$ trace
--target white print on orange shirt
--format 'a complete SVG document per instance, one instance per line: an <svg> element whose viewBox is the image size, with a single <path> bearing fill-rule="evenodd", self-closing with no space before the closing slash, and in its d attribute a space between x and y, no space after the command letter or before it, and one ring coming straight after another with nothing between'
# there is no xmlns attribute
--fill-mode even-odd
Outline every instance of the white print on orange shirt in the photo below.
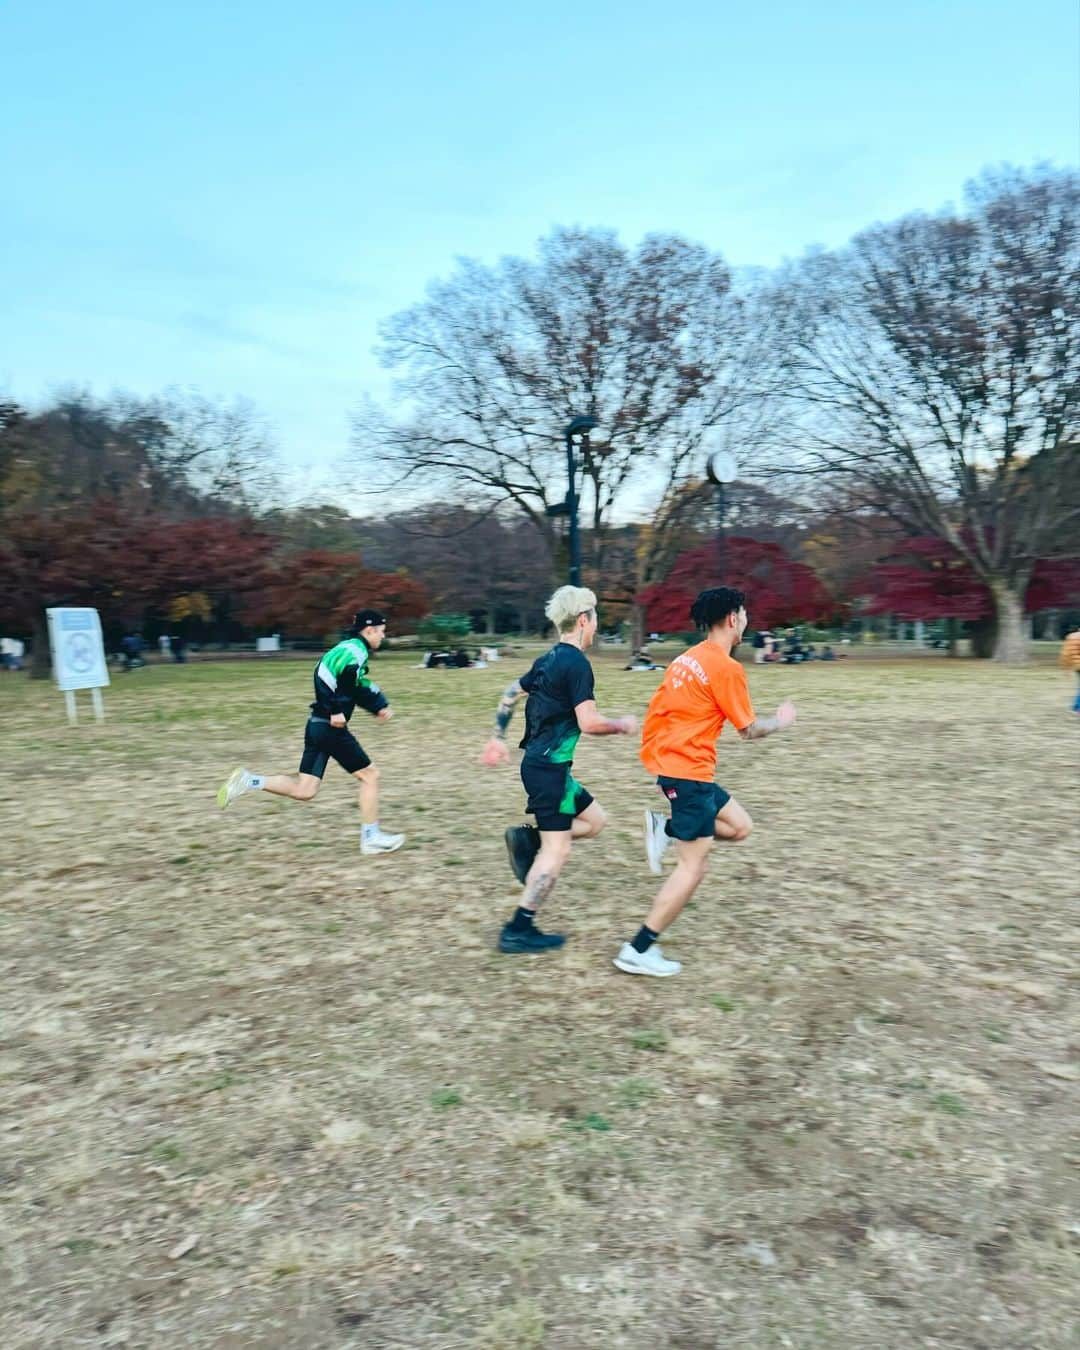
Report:
<svg viewBox="0 0 1080 1350"><path fill-rule="evenodd" d="M708 677L704 669L697 660L684 654L677 657L672 664L676 667L683 667L690 671L701 683L708 684ZM672 681L675 687L681 687L682 681L676 679Z"/></svg>

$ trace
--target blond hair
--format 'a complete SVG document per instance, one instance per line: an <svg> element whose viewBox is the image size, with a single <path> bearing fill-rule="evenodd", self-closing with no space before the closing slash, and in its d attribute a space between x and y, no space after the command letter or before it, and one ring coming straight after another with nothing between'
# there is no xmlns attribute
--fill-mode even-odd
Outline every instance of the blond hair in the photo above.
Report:
<svg viewBox="0 0 1080 1350"><path fill-rule="evenodd" d="M556 590L547 603L545 610L546 617L556 626L560 633L568 632L574 628L579 615L595 610L597 603L597 597L593 591L586 588L569 585L565 585Z"/></svg>

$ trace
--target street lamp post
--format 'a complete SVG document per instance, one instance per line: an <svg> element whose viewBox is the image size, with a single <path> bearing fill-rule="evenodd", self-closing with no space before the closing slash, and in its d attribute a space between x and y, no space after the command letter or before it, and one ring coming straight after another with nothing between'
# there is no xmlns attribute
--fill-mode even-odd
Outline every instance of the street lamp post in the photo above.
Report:
<svg viewBox="0 0 1080 1350"><path fill-rule="evenodd" d="M717 580L722 584L725 558L723 527L726 504L725 485L737 479L738 467L735 458L728 450L717 450L709 455L706 464L706 474L716 489L717 519L717 558L720 575Z"/></svg>
<svg viewBox="0 0 1080 1350"><path fill-rule="evenodd" d="M548 509L548 515L568 514L569 520L569 582L576 587L581 585L580 537L578 514L578 497L576 485L576 470L574 437L579 436L583 447L588 450L589 433L599 425L597 419L590 416L580 416L572 419L567 425L564 432L567 461L568 491L564 502Z"/></svg>

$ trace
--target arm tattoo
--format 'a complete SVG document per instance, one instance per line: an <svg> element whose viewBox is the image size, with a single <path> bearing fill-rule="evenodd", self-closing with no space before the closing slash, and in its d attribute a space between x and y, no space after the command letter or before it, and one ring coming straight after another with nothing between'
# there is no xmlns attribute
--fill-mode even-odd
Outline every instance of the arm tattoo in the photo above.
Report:
<svg viewBox="0 0 1080 1350"><path fill-rule="evenodd" d="M523 692L519 681L514 680L504 691L495 716L495 734L498 738L503 739L513 714L514 707Z"/></svg>
<svg viewBox="0 0 1080 1350"><path fill-rule="evenodd" d="M745 740L757 740L768 736L781 729L778 718L774 716L757 719L747 727L739 731L740 737Z"/></svg>

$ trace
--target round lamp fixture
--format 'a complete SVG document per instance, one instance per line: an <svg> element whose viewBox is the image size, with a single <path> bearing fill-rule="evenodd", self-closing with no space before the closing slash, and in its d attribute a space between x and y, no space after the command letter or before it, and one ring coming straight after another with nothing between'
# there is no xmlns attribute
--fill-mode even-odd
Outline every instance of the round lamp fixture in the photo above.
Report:
<svg viewBox="0 0 1080 1350"><path fill-rule="evenodd" d="M724 484L734 481L738 475L738 467L734 455L725 450L718 450L709 455L706 464L707 477L715 484Z"/></svg>

